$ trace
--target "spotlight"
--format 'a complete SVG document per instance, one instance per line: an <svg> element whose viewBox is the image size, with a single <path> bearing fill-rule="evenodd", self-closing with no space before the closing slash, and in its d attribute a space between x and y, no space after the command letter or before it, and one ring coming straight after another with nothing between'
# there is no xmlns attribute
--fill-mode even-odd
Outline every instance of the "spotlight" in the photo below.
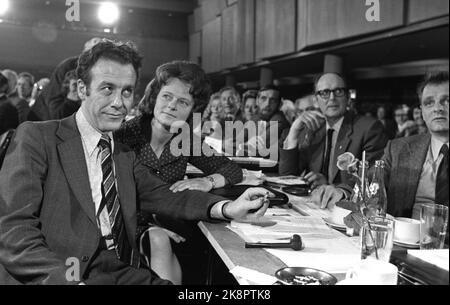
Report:
<svg viewBox="0 0 450 305"><path fill-rule="evenodd" d="M3 15L8 11L10 4L9 0L0 0L0 15Z"/></svg>
<svg viewBox="0 0 450 305"><path fill-rule="evenodd" d="M120 15L119 8L116 4L108 2L101 4L98 11L98 17L101 22L108 25L115 23L119 18Z"/></svg>

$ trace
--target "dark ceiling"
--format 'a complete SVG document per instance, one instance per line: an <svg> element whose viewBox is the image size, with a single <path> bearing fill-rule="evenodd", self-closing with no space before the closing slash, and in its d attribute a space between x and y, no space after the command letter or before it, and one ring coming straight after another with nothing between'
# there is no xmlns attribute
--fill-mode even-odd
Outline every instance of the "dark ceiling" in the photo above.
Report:
<svg viewBox="0 0 450 305"><path fill-rule="evenodd" d="M187 16L192 12L194 3L190 0L111 0L108 2L116 2L120 7L121 16L119 21L115 26L109 27L113 33L141 37L146 37L179 40L188 40ZM89 32L103 32L106 27L100 23L97 17L97 9L100 4L106 1L86 0L80 0L80 22L68 22L65 17L68 7L63 0L13 0L11 4L10 12L6 16L2 16L3 22L23 26L28 26L55 27L58 29Z"/></svg>

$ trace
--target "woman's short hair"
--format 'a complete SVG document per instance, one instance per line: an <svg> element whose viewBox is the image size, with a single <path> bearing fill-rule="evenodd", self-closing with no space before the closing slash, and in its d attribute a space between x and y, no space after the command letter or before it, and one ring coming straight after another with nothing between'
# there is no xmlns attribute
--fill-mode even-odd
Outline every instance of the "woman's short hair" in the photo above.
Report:
<svg viewBox="0 0 450 305"><path fill-rule="evenodd" d="M70 82L71 79L77 80L77 78L76 69L68 71L65 75L65 77L62 84L62 91L66 94L69 92Z"/></svg>
<svg viewBox="0 0 450 305"><path fill-rule="evenodd" d="M220 94L221 93L217 92L211 95L208 103L203 113L203 115L202 120L205 121L209 120L211 115L211 106L213 101L216 100L220 99Z"/></svg>
<svg viewBox="0 0 450 305"><path fill-rule="evenodd" d="M258 90L247 90L242 96L242 105L241 110L244 111L245 107L246 100L252 98L257 100Z"/></svg>
<svg viewBox="0 0 450 305"><path fill-rule="evenodd" d="M147 85L144 96L139 105L139 110L144 114L152 114L155 106L157 97L162 87L166 85L170 79L176 78L190 86L190 93L194 102L193 112L202 112L205 108L208 102L211 91L211 87L209 79L203 69L198 65L192 62L179 60L163 64L157 68L155 78Z"/></svg>

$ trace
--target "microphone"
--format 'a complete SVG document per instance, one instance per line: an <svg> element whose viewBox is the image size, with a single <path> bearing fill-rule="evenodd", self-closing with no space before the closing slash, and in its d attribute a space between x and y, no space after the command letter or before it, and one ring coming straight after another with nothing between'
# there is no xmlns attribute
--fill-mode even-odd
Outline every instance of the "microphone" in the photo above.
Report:
<svg viewBox="0 0 450 305"><path fill-rule="evenodd" d="M289 243L245 243L245 248L289 248L294 250L295 251L299 251L304 249L304 245L303 244L300 236L296 234L291 238Z"/></svg>

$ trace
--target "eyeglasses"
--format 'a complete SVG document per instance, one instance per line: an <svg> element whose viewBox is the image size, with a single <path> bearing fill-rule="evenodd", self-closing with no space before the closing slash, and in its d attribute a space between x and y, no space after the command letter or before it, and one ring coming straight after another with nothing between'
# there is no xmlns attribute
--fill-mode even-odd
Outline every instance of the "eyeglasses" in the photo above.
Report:
<svg viewBox="0 0 450 305"><path fill-rule="evenodd" d="M335 97L341 97L345 96L347 92L347 88L337 88L332 90L328 89L320 90L316 92L316 96L317 95L324 99L329 99L332 91Z"/></svg>

